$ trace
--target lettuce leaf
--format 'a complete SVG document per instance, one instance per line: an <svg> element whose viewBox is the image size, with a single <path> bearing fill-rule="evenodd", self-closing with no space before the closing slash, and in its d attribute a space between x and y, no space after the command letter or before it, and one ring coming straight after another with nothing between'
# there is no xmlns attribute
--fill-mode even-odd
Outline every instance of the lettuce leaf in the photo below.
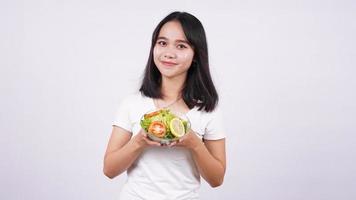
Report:
<svg viewBox="0 0 356 200"><path fill-rule="evenodd" d="M159 114L155 115L151 117L144 117L140 122L141 127L147 132L150 125L153 121L159 121L163 123L165 125L166 129L166 134L164 138L167 139L172 139L176 137L171 133L170 127L170 123L172 119L178 117L171 113L169 109L163 109L161 110L160 110ZM181 119L183 123L185 129L187 132L187 121Z"/></svg>

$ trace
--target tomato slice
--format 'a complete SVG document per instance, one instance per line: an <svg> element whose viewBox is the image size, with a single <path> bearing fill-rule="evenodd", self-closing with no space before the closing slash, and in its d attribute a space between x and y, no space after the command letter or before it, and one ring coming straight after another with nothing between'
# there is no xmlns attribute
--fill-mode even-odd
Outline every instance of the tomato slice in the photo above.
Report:
<svg viewBox="0 0 356 200"><path fill-rule="evenodd" d="M148 133L149 132L156 136L160 138L164 137L166 133L166 128L164 124L162 122L158 121L153 121L150 125L148 129Z"/></svg>

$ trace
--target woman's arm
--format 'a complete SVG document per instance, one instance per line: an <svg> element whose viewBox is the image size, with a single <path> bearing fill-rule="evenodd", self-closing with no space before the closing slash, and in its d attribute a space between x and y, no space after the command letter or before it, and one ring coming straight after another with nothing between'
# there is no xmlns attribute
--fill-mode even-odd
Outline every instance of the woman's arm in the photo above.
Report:
<svg viewBox="0 0 356 200"><path fill-rule="evenodd" d="M196 147L192 149L192 154L196 164L202 177L213 187L218 187L223 183L226 167L225 143L225 139L221 139L219 140L205 140L204 143L199 143Z"/></svg>
<svg viewBox="0 0 356 200"><path fill-rule="evenodd" d="M149 145L153 145L157 146L161 144L148 140L146 134L142 131L136 135L131 139L132 134L124 129L120 128L121 127L114 126L112 132L106 151L104 159L104 164L103 171L106 176L110 178L113 178L120 174L128 169L141 153L145 147Z"/></svg>
<svg viewBox="0 0 356 200"><path fill-rule="evenodd" d="M180 146L184 146L190 149L194 160L201 175L212 187L218 187L223 183L226 167L225 139L215 140L205 140L204 142L193 133L192 132L184 136L182 140L175 145Z"/></svg>

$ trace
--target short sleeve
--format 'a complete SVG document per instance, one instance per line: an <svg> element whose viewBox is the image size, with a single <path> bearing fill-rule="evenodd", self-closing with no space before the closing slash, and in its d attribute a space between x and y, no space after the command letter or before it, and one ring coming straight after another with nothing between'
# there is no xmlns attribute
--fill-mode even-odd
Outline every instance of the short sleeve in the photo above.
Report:
<svg viewBox="0 0 356 200"><path fill-rule="evenodd" d="M216 109L211 115L208 120L207 124L205 128L205 132L203 138L207 140L217 140L222 139L226 137L224 128L223 123L221 111L218 109Z"/></svg>
<svg viewBox="0 0 356 200"><path fill-rule="evenodd" d="M131 122L129 117L130 111L129 105L130 105L128 100L127 98L123 100L122 100L116 110L112 124L113 125L120 127L130 132L132 132Z"/></svg>

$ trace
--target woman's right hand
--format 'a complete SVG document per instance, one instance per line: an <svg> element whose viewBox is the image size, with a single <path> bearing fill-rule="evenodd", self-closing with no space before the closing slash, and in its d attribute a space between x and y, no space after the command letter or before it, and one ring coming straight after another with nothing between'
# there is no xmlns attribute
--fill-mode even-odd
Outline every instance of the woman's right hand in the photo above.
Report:
<svg viewBox="0 0 356 200"><path fill-rule="evenodd" d="M142 129L141 129L138 134L137 134L132 138L140 147L144 148L150 146L161 146L161 144L159 142L153 141L149 139L146 132Z"/></svg>

